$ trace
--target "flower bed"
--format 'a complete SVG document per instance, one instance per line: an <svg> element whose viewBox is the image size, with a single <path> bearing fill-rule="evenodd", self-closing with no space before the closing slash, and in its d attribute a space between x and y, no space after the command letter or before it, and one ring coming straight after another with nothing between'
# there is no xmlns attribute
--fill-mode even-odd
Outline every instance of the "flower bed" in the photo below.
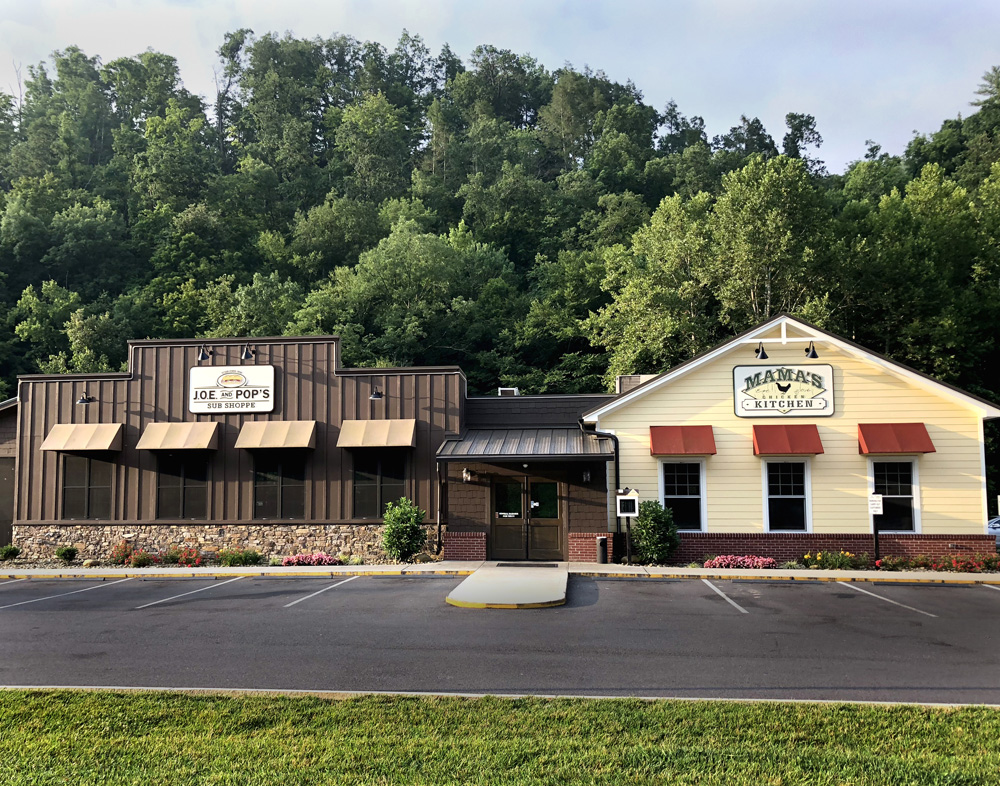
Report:
<svg viewBox="0 0 1000 786"><path fill-rule="evenodd" d="M777 563L773 558L748 555L741 556L733 555L725 555L723 556L718 556L708 560L704 564L704 568L745 569L772 569L777 567Z"/></svg>
<svg viewBox="0 0 1000 786"><path fill-rule="evenodd" d="M281 564L284 566L335 566L342 565L343 561L340 558L321 552L309 554L300 554L284 557Z"/></svg>

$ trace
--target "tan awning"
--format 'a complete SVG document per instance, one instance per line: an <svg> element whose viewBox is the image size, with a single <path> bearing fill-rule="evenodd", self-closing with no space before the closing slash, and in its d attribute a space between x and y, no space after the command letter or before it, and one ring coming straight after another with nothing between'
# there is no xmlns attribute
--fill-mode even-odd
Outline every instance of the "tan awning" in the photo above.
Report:
<svg viewBox="0 0 1000 786"><path fill-rule="evenodd" d="M151 423L147 425L138 442L137 448L141 450L213 450L218 448L218 422L185 422L183 423Z"/></svg>
<svg viewBox="0 0 1000 786"><path fill-rule="evenodd" d="M245 423L240 430L235 447L245 449L284 448L314 448L316 439L316 421L258 421Z"/></svg>
<svg viewBox="0 0 1000 786"><path fill-rule="evenodd" d="M41 450L46 451L73 452L92 451L121 451L123 424L110 423L108 424L58 424L52 427L41 446Z"/></svg>
<svg viewBox="0 0 1000 786"><path fill-rule="evenodd" d="M379 447L416 447L416 419L395 419L393 420L344 420L336 447L344 448Z"/></svg>

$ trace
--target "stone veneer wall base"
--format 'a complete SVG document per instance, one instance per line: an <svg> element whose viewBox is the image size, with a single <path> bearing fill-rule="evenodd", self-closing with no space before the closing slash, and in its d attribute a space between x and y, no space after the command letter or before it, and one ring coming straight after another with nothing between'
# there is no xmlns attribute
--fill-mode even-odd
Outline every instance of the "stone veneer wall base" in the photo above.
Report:
<svg viewBox="0 0 1000 786"><path fill-rule="evenodd" d="M174 525L156 524L106 525L92 524L40 525L14 524L13 543L21 549L21 557L28 559L53 559L57 548L69 545L78 548L78 559L107 559L114 547L123 541L128 541L135 548L155 553L177 548L195 548L208 556L225 549L254 549L266 557L319 552L360 557L366 561L387 559L381 547L382 523L364 525L260 522L252 524L206 524L186 523ZM433 554L436 542L436 525L426 525L427 542L424 550Z"/></svg>

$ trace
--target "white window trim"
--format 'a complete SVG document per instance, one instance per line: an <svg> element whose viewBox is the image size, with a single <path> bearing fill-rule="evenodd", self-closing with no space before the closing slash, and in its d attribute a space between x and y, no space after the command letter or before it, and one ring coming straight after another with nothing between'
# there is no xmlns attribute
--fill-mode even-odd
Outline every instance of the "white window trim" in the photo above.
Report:
<svg viewBox="0 0 1000 786"><path fill-rule="evenodd" d="M763 528L766 533L773 533L804 534L813 532L811 482L811 462L810 457L798 455L791 455L787 456L771 456L763 457L761 464L763 508ZM805 518L805 530L771 530L769 523L769 493L767 468L769 463L804 463Z"/></svg>
<svg viewBox="0 0 1000 786"><path fill-rule="evenodd" d="M899 463L910 462L912 469L913 509L913 530L880 530L880 534L921 534L921 503L918 454L880 454L873 456L867 455L867 473L868 495L874 494L874 462L881 462ZM869 531L874 535L874 515L869 511Z"/></svg>
<svg viewBox="0 0 1000 786"><path fill-rule="evenodd" d="M665 489L663 469L663 465L667 463L674 464L683 463L699 465L700 507L700 526L698 530L689 529L679 530L683 532L706 532L708 528L707 507L706 462L705 457L677 456L657 457L658 495L660 504L665 506Z"/></svg>

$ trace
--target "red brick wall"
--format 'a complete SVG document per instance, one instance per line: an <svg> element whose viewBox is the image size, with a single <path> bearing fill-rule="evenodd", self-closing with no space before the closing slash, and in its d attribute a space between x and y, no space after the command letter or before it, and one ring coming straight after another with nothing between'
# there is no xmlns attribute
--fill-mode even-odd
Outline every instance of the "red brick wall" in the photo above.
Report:
<svg viewBox="0 0 1000 786"><path fill-rule="evenodd" d="M570 532L569 537L569 562L586 562L590 563L597 562L597 555L598 551L597 542L599 537L607 537L608 561L613 563L614 555L613 534L606 532L594 532L590 533Z"/></svg>
<svg viewBox="0 0 1000 786"><path fill-rule="evenodd" d="M874 554L874 544L872 535L847 534L768 533L750 534L706 533L681 533L681 544L673 559L677 563L702 562L709 556L730 555L751 555L771 557L780 562L801 558L802 554L818 551L849 551L856 554ZM996 547L994 537L990 535L895 535L884 534L879 537L881 555L942 557L961 554L993 553Z"/></svg>
<svg viewBox="0 0 1000 786"><path fill-rule="evenodd" d="M486 559L486 532L452 532L444 532L443 539L443 556L445 560L468 561L480 561Z"/></svg>

